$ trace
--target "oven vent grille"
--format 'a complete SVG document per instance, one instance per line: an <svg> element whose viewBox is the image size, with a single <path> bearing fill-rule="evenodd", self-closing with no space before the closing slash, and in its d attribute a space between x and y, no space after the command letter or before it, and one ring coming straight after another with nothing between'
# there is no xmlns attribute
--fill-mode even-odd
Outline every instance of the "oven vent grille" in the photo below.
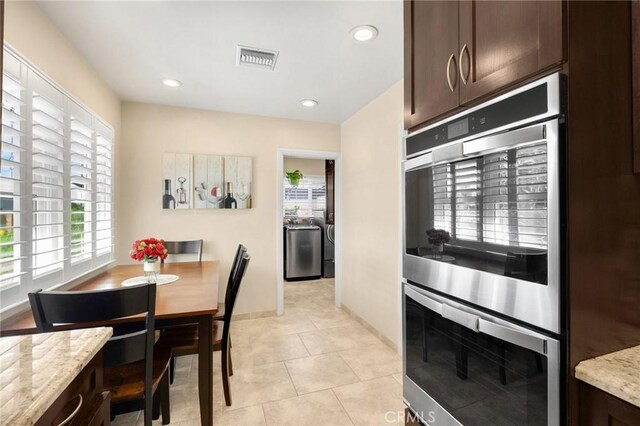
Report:
<svg viewBox="0 0 640 426"><path fill-rule="evenodd" d="M279 52L265 49L242 46L238 45L237 48L237 52L236 65L249 66L273 71L275 67L277 58Z"/></svg>

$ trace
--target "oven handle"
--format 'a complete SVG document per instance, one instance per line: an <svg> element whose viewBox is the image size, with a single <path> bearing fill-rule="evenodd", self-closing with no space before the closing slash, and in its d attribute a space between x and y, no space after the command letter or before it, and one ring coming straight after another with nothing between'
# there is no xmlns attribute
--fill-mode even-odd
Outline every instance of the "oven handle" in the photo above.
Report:
<svg viewBox="0 0 640 426"><path fill-rule="evenodd" d="M444 303L441 303L417 291L410 287L405 287L405 294L418 303L443 317L468 328L475 332L479 332L479 321L480 317L463 311Z"/></svg>
<svg viewBox="0 0 640 426"><path fill-rule="evenodd" d="M527 331L514 329L509 327L494 323L480 318L479 323L479 332L486 334L511 343L517 346L526 348L535 352L545 355L547 354L547 340Z"/></svg>
<svg viewBox="0 0 640 426"><path fill-rule="evenodd" d="M411 159L406 160L403 164L403 168L405 172L412 171L427 167L433 165L433 156L431 152L419 156Z"/></svg>
<svg viewBox="0 0 640 426"><path fill-rule="evenodd" d="M436 313L442 316L442 303L436 301L418 292L409 286L405 286L405 294L418 303Z"/></svg>
<svg viewBox="0 0 640 426"><path fill-rule="evenodd" d="M476 332L480 332L485 334L544 355L548 354L547 340L536 333L523 329L517 329L492 322L471 313L462 310L445 303L442 303L431 298L409 285L405 285L405 295L426 308L440 315L444 318L450 320L468 328Z"/></svg>
<svg viewBox="0 0 640 426"><path fill-rule="evenodd" d="M537 124L532 126L516 130L509 131L477 139L463 143L462 149L464 156L495 150L495 149L512 147L526 143L530 143L542 141L546 140L546 128L545 124Z"/></svg>

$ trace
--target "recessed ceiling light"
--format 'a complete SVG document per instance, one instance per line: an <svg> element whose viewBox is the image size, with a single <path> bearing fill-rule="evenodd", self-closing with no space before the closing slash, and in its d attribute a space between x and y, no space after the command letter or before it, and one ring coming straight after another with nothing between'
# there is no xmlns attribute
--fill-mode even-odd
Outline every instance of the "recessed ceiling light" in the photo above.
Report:
<svg viewBox="0 0 640 426"><path fill-rule="evenodd" d="M351 35L356 41L363 42L372 40L377 37L378 31L375 27L368 25L363 25L355 27L351 31Z"/></svg>
<svg viewBox="0 0 640 426"><path fill-rule="evenodd" d="M182 85L183 84L179 81L174 79L164 79L163 82L164 85L171 87L178 87Z"/></svg>
<svg viewBox="0 0 640 426"><path fill-rule="evenodd" d="M318 101L311 99L304 99L299 102L301 103L303 107L312 108L310 107L315 107L318 103Z"/></svg>

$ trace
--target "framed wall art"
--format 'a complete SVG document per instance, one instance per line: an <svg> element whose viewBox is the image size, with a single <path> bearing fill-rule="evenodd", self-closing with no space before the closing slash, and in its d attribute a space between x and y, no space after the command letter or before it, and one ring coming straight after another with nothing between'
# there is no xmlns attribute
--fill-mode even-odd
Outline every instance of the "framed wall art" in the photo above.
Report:
<svg viewBox="0 0 640 426"><path fill-rule="evenodd" d="M162 209L194 208L201 209L241 209L252 208L252 157L226 156L203 154L187 154L165 153L163 159L162 196Z"/></svg>

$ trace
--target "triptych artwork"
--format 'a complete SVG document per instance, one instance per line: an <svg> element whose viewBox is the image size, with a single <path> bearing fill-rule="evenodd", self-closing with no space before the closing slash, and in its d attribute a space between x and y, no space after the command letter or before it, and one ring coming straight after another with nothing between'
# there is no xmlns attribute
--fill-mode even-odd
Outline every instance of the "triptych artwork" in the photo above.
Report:
<svg viewBox="0 0 640 426"><path fill-rule="evenodd" d="M225 156L202 154L165 153L163 157L162 196L162 209L240 209L251 208L252 198L252 157Z"/></svg>

